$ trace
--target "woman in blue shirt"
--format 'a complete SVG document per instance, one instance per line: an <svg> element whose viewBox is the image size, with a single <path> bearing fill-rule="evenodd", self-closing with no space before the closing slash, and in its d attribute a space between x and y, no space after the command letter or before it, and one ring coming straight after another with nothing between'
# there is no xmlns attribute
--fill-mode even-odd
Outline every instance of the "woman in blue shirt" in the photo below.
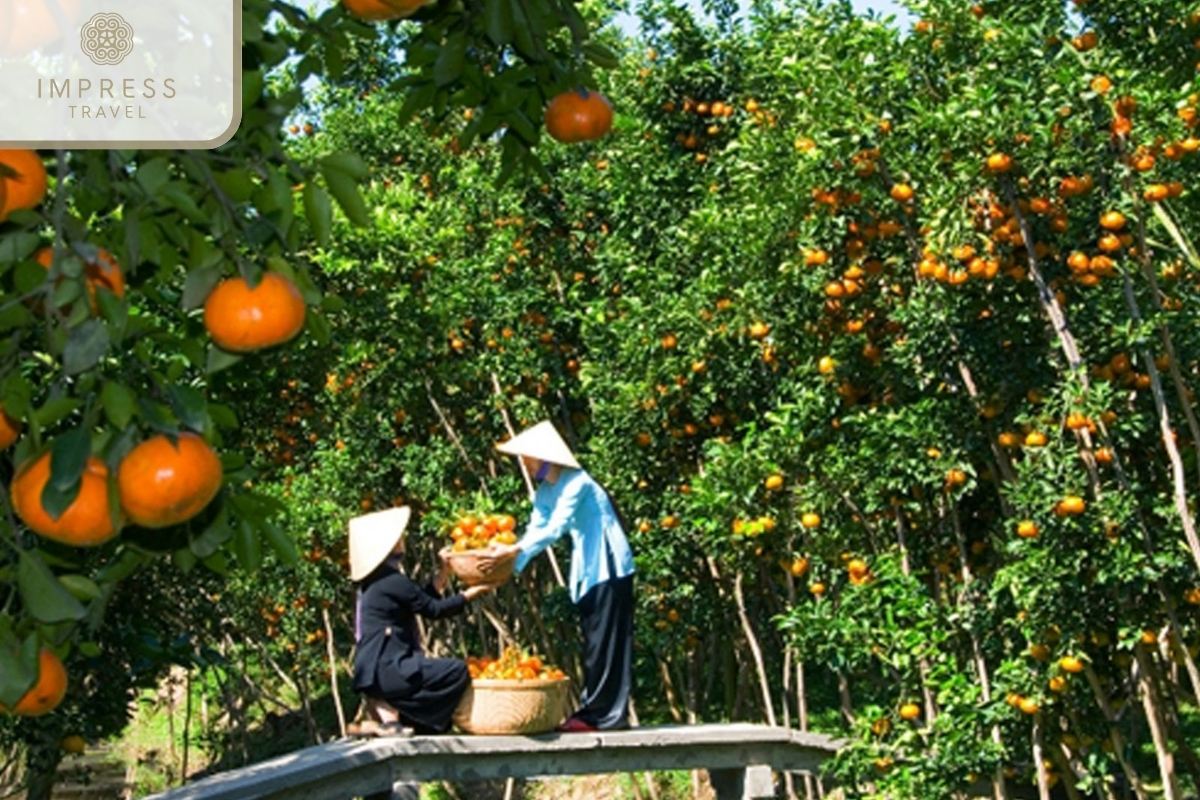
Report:
<svg viewBox="0 0 1200 800"><path fill-rule="evenodd" d="M524 535L514 545L502 546L490 561L480 564L484 568L515 559L514 570L520 573L531 560L566 533L572 538L572 551L568 587L570 597L580 612L584 643L584 687L580 707L558 730L569 732L627 728L629 724L629 703L632 686L633 592L634 563L631 550L610 496L580 465L550 422L544 421L497 447L499 451L520 457L525 469L538 480L533 511Z"/></svg>

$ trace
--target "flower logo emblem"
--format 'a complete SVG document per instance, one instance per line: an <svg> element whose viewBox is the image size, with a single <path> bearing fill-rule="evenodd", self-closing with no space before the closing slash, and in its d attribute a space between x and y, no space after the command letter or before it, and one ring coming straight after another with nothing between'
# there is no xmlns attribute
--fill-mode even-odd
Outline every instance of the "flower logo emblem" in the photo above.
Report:
<svg viewBox="0 0 1200 800"><path fill-rule="evenodd" d="M118 13L96 13L81 29L81 48L96 65L117 65L133 50L133 39L134 33L132 27Z"/></svg>

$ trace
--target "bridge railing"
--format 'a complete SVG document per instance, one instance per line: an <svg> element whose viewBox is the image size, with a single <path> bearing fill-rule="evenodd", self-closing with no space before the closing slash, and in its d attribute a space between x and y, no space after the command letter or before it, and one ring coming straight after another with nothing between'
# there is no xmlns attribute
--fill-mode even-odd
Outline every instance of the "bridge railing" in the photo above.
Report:
<svg viewBox="0 0 1200 800"><path fill-rule="evenodd" d="M240 769L223 772L153 796L147 800L349 800L359 797L376 799L417 797L413 786L432 781L465 782L500 779L649 771L707 769L718 800L753 800L776 797L774 773L785 771L815 773L842 743L824 735L751 724L710 724L706 725L645 727L621 731L523 736L424 736L341 740L307 748Z"/></svg>

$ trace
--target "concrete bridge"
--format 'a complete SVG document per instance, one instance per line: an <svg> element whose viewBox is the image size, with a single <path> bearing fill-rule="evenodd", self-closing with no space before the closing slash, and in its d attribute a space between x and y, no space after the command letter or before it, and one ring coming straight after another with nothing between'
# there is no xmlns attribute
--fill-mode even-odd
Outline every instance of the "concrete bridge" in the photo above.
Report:
<svg viewBox="0 0 1200 800"><path fill-rule="evenodd" d="M754 724L710 724L704 725L645 727L621 731L521 736L422 736L340 740L307 748L247 767L225 772L153 796L148 800L350 800L361 797L371 800L415 800L420 782L439 781L461 782L585 774L707 769L718 800L758 800L777 797L774 772L818 772L823 762L835 754L841 742L826 736Z"/></svg>

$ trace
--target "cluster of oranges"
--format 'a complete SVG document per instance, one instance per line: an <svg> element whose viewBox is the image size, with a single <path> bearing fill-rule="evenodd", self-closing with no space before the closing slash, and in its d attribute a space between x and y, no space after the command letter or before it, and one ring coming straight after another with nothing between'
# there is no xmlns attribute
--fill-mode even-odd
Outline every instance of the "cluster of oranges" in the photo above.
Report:
<svg viewBox="0 0 1200 800"><path fill-rule="evenodd" d="M492 544L512 544L516 542L515 526L517 520L510 514L477 514L469 513L460 517L449 532L453 543L452 547L455 552L460 552L485 548Z"/></svg>
<svg viewBox="0 0 1200 800"><path fill-rule="evenodd" d="M199 436L193 433L181 433L173 440L161 434L144 441L128 453L118 466L116 480L119 509L115 518L149 528L163 528L183 522L200 512L215 496L223 483L223 467L215 451ZM43 507L42 494L51 476L51 452L46 453L19 466L10 488L13 509L27 526L45 538L75 546L95 546L106 542L118 532L110 506L109 471L104 461L93 456L89 457L80 479L80 488L74 500L55 518Z"/></svg>
<svg viewBox="0 0 1200 800"><path fill-rule="evenodd" d="M204 308L204 322L210 336L217 345L231 352L246 353L284 343L298 334L303 327L306 316L306 303L299 290L289 278L277 272L267 272L253 288L240 276L222 280L207 298ZM33 210L44 201L47 190L47 172L39 154L33 150L0 150L0 164L5 168L0 177L0 222L14 211ZM84 275L87 294L93 314L97 312L97 292L102 289L122 298L125 294L126 285L122 267L112 254L101 248L93 248L93 254L84 257ZM55 254L52 248L41 248L33 259L48 272L54 266Z"/></svg>
<svg viewBox="0 0 1200 800"><path fill-rule="evenodd" d="M562 670L545 664L539 656L526 654L516 647L511 645L506 647L499 658L493 658L489 656L479 657L468 657L467 662L469 673L472 679L526 680L558 680L566 677Z"/></svg>
<svg viewBox="0 0 1200 800"><path fill-rule="evenodd" d="M768 516L762 516L753 520L744 520L740 518L735 519L732 523L732 533L737 536L753 538L763 533L772 531L776 526L775 520Z"/></svg>

